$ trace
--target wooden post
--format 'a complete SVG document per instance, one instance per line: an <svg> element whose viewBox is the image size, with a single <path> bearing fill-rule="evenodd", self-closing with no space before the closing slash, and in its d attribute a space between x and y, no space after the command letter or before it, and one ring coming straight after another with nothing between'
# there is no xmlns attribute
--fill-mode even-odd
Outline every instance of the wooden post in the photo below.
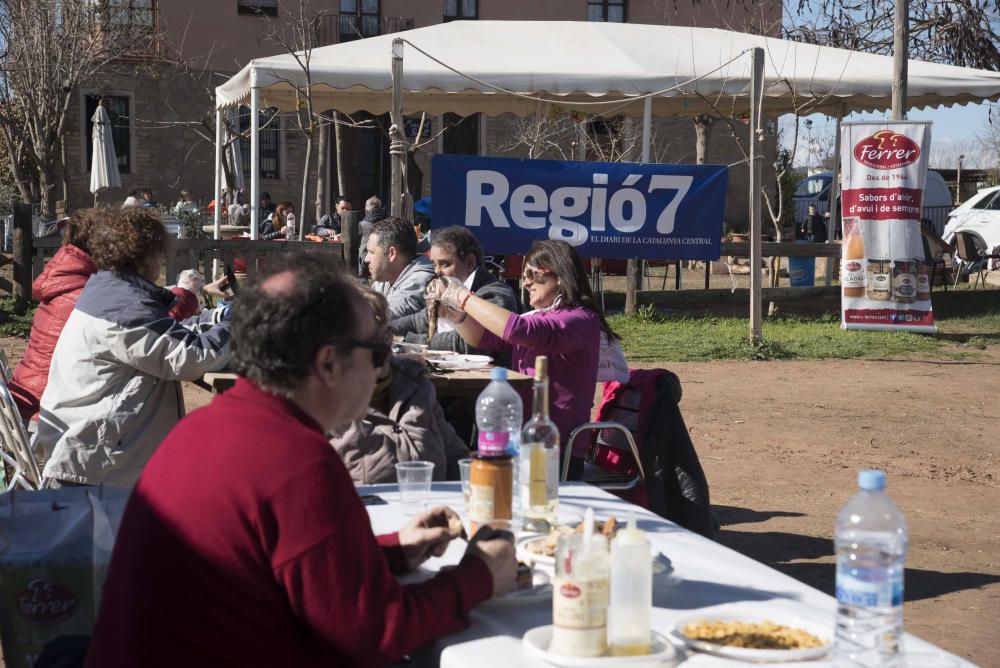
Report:
<svg viewBox="0 0 1000 668"><path fill-rule="evenodd" d="M642 275L642 262L637 259L629 259L627 263L627 272L625 314L630 315L634 313L637 305L637 292L641 287ZM650 161L651 143L652 98L647 96L644 100L643 119L642 152L642 162L647 165Z"/></svg>
<svg viewBox="0 0 1000 668"><path fill-rule="evenodd" d="M341 217L342 226L341 234L345 264L349 275L358 275L360 234L359 225L364 213L361 209L342 212Z"/></svg>
<svg viewBox="0 0 1000 668"><path fill-rule="evenodd" d="M399 129L400 135L404 135L402 109L403 46L403 39L395 38L392 44L391 72L392 76L392 102L390 112L390 123ZM402 208L403 178L405 154L390 154L391 176L391 189L390 216L401 217L403 213Z"/></svg>
<svg viewBox="0 0 1000 668"><path fill-rule="evenodd" d="M759 124L764 84L764 49L757 47L752 50L752 68L750 114L749 180L750 254L751 300L750 298L751 342L756 344L762 340L762 283L761 268L762 254L761 237L762 161L760 141L762 136Z"/></svg>
<svg viewBox="0 0 1000 668"><path fill-rule="evenodd" d="M908 0L895 0L894 29L893 60L892 103L892 120L905 120L907 104L908 48L909 27L908 22Z"/></svg>
<svg viewBox="0 0 1000 668"><path fill-rule="evenodd" d="M32 214L30 205L17 202L14 206L13 223L13 264L14 296L19 299L26 300L31 299L33 249L32 234Z"/></svg>

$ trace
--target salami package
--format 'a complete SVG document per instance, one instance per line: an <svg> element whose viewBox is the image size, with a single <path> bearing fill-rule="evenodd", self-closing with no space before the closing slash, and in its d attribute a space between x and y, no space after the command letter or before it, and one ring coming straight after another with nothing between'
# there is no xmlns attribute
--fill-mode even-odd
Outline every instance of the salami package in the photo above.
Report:
<svg viewBox="0 0 1000 668"><path fill-rule="evenodd" d="M0 496L0 636L5 664L9 668L30 668L47 643L58 637L90 635L98 609L101 591L121 516L130 490L118 488L74 487L39 491L15 491Z"/></svg>

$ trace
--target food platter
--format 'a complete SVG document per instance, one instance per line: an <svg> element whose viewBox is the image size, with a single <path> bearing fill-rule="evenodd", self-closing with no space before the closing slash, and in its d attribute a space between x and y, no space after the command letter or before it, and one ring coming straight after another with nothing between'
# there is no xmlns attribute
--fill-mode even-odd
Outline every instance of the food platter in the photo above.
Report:
<svg viewBox="0 0 1000 668"><path fill-rule="evenodd" d="M553 653L548 650L551 640L553 627L549 625L534 628L525 633L522 643L527 654L548 664L568 668L598 668L618 666L629 666L635 668L639 666L661 666L676 656L676 651L668 639L654 630L651 634L652 645L650 654L638 656L615 656L585 657L567 656Z"/></svg>
<svg viewBox="0 0 1000 668"><path fill-rule="evenodd" d="M441 368L451 370L474 369L484 368L492 364L492 358L485 355L456 354L435 357L434 363Z"/></svg>
<svg viewBox="0 0 1000 668"><path fill-rule="evenodd" d="M820 658L829 652L832 635L831 624L824 624L792 614L729 611L707 609L702 613L688 616L678 621L674 629L674 634L690 649L736 660L756 662L779 662L806 661ZM689 627L707 624L726 623L761 625L768 622L814 636L824 643L818 647L806 647L795 649L762 649L732 646L688 635Z"/></svg>

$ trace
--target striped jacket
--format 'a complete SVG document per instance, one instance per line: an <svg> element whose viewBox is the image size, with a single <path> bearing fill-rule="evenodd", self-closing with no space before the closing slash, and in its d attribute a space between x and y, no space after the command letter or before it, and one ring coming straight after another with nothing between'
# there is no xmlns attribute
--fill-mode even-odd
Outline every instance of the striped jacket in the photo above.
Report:
<svg viewBox="0 0 1000 668"><path fill-rule="evenodd" d="M73 483L133 485L156 447L184 414L180 381L198 379L202 374L226 367L230 358L228 321L212 326L195 318L179 323L172 319L168 310L175 296L135 273L98 272L89 278L62 332L53 355L47 387L42 395L39 426L32 444L45 462L43 476ZM211 310L201 317L211 318Z"/></svg>

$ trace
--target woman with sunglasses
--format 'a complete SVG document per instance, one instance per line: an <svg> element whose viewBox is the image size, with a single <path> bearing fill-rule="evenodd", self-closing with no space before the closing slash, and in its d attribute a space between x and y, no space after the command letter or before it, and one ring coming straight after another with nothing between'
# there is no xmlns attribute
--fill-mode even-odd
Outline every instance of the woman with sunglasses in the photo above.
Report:
<svg viewBox="0 0 1000 668"><path fill-rule="evenodd" d="M439 316L450 320L464 340L472 347L512 352L512 369L533 376L535 356L546 355L549 359L551 417L559 428L564 447L569 433L578 426L589 421L596 387L602 332L611 340L617 339L593 295L582 262L572 246L561 240L540 240L535 242L525 257L523 281L533 311L520 315L478 297L457 280L443 277L430 282L427 291L427 299L440 301ZM570 476L578 478L582 473L586 444L579 439L573 446ZM524 404L527 416L532 404L526 400Z"/></svg>
<svg viewBox="0 0 1000 668"><path fill-rule="evenodd" d="M381 340L370 344L354 343L372 349L373 364L377 367L375 388L365 417L333 432L331 441L356 484L396 483L395 464L402 461L423 460L435 463L433 480L458 479L457 461L468 455L468 450L446 419L437 399L436 392L420 362L393 357L390 352L392 333L388 326L389 315L386 297L363 285L361 294L372 309Z"/></svg>

